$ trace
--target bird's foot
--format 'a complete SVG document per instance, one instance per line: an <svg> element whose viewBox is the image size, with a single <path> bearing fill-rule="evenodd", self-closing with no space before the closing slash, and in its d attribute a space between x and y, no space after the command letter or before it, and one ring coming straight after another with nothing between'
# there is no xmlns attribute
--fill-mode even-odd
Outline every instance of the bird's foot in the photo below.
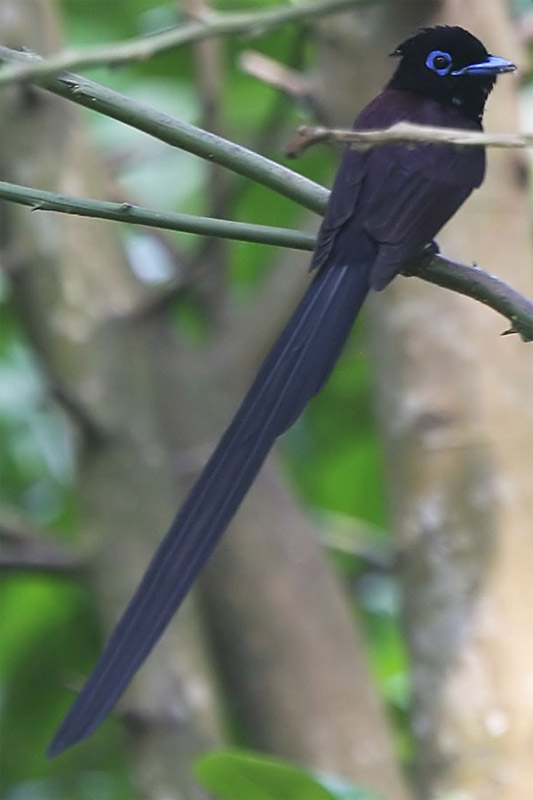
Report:
<svg viewBox="0 0 533 800"><path fill-rule="evenodd" d="M440 254L440 248L435 239L425 246L422 252L423 256L431 256Z"/></svg>
<svg viewBox="0 0 533 800"><path fill-rule="evenodd" d="M423 264L431 260L436 255L440 254L440 249L436 241L434 240L425 246L419 254L411 259L402 266L401 273L406 276L411 276L419 274L421 264Z"/></svg>

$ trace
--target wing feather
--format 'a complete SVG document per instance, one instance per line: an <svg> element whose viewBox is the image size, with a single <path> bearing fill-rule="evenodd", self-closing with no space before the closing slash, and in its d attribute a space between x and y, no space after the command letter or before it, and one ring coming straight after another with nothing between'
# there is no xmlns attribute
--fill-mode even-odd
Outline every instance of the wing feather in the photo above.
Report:
<svg viewBox="0 0 533 800"><path fill-rule="evenodd" d="M389 144L365 152L348 148L334 184L311 267L317 268L326 261L348 228L356 240L360 240L361 229L373 240L377 248L377 256L372 270L371 285L373 289L383 289L401 269L403 264L423 250L484 178L485 160L483 148L461 148L447 143L415 145ZM476 123L468 120L453 109L405 91L386 90L367 106L355 121L354 129L384 129L403 120L436 126L480 129Z"/></svg>

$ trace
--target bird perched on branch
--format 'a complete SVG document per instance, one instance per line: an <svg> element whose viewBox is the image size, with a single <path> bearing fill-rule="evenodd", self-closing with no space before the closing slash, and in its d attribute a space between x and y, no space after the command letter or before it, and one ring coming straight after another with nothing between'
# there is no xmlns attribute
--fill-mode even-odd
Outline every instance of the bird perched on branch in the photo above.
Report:
<svg viewBox="0 0 533 800"><path fill-rule="evenodd" d="M362 304L370 290L383 290L409 260L417 257L484 178L485 155L482 147L459 148L450 144L421 143L414 145L390 144L364 151L347 148L337 173L311 265L317 274L264 362L243 401L162 542L95 667L51 743L48 755L53 756L92 733L113 707L164 630L241 503L277 437L289 428L329 377ZM400 60L388 86L361 111L354 124L355 129L384 129L400 121L481 131L484 106L498 74L515 70L512 62L490 55L478 39L462 28L441 26L422 30L401 44L391 55Z"/></svg>

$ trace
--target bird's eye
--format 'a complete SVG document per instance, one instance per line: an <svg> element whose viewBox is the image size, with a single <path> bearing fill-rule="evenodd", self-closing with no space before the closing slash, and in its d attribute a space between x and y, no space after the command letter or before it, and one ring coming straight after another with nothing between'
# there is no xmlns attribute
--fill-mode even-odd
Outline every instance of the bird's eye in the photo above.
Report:
<svg viewBox="0 0 533 800"><path fill-rule="evenodd" d="M446 52L435 50L429 54L426 60L426 66L433 71L442 76L446 75L450 70L452 62L451 56Z"/></svg>

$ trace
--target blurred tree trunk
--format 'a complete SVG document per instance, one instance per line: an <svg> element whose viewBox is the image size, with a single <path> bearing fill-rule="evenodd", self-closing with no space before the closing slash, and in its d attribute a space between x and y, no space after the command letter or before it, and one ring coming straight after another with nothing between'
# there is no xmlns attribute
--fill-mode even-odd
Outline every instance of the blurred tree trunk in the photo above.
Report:
<svg viewBox="0 0 533 800"><path fill-rule="evenodd" d="M400 549L406 625L413 675L413 730L416 743L416 773L422 798L454 793L482 800L527 800L533 784L533 695L531 690L533 585L529 576L533 565L533 494L530 483L533 472L533 374L530 348L515 337L501 338L502 320L475 302L411 279L400 278L369 304L377 397L388 458L392 526ZM517 59L516 46L504 2L481 3L452 0L442 4L401 3L393 14L389 6L362 11L355 31L339 17L324 23L324 60L319 74L325 100L336 100L334 122L349 120L337 113L343 86L358 88L362 79L369 95L382 83L382 55L416 27L436 22L462 25L481 37L491 52ZM444 253L468 263L473 260L531 296L531 242L526 201L525 166L522 153L490 151L487 180L438 239ZM516 80L503 77L489 101L485 127L494 130L517 130ZM384 46L375 49L376 37Z"/></svg>
<svg viewBox="0 0 533 800"><path fill-rule="evenodd" d="M79 410L75 420L83 430L87 418L104 433L102 442L83 442L80 451L80 491L86 511L83 522L91 557L91 587L102 615L103 626L109 632L142 573L175 508L176 494L171 486L169 460L159 426L157 397L151 390L158 377L153 372L152 348L157 346L158 320L134 325L127 317L144 296L125 263L116 227L105 222L48 213L28 213L28 209L4 203L2 242L21 316L54 390L69 398ZM218 703L194 604L190 602L119 707L133 746L131 765L132 780L143 798L168 797L199 800L205 796L190 775L190 757L222 741ZM56 191L97 197L106 195L106 179L86 137L79 109L31 87L17 86L3 92L3 173L8 180ZM26 46L44 54L61 46L59 23L53 3L28 0L5 0L0 15L3 42L12 47Z"/></svg>

